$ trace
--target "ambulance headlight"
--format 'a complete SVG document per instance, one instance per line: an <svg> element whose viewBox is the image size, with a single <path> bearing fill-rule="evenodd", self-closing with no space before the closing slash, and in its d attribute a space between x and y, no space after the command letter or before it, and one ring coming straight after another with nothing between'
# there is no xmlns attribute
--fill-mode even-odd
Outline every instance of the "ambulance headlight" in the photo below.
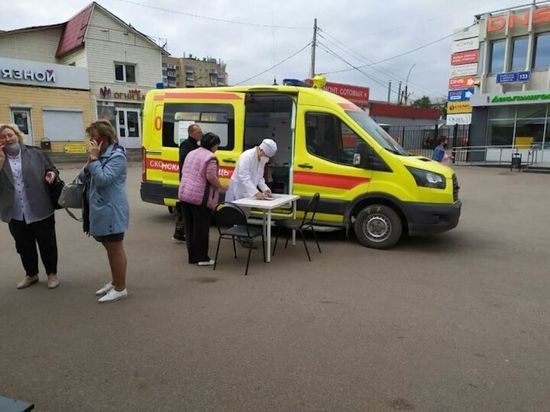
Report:
<svg viewBox="0 0 550 412"><path fill-rule="evenodd" d="M440 174L433 172L425 170L407 166L407 168L414 178L418 186L433 188L441 189L445 189L446 185L446 180L444 176Z"/></svg>

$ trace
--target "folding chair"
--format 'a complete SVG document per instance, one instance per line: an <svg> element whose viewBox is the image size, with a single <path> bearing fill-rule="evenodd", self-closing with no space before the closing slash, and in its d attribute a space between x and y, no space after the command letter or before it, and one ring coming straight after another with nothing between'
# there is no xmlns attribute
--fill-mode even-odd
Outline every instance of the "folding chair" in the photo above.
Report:
<svg viewBox="0 0 550 412"><path fill-rule="evenodd" d="M274 256L278 241L279 233L283 228L288 230L286 237L285 248L287 248L290 234L293 231L299 232L303 242L309 262L311 259L306 240L304 235L304 231L309 230L312 232L320 254L322 252L315 232L313 227L313 223L318 207L320 199L319 193L316 193L310 201L307 206L302 219L287 219L277 220L275 224L277 228L277 232L274 246L272 256Z"/></svg>
<svg viewBox="0 0 550 412"><path fill-rule="evenodd" d="M247 276L252 249L252 241L257 237L261 236L262 240L262 249L264 262L266 261L265 246L265 241L262 227L256 227L248 224L246 215L242 209L235 205L230 203L219 204L216 209L214 219L218 228L219 234L213 270L216 270L218 260L220 245L222 239L231 240L233 244L234 258L237 258L236 245L235 239L238 238L249 244L247 262L244 275Z"/></svg>

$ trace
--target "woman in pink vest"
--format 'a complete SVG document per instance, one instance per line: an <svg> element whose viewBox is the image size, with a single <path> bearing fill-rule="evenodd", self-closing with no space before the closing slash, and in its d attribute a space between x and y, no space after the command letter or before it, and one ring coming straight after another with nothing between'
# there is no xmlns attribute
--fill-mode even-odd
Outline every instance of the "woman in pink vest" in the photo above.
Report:
<svg viewBox="0 0 550 412"><path fill-rule="evenodd" d="M188 154L183 164L182 177L179 189L178 196L182 203L182 208L185 225L185 230L188 253L188 260L190 264L196 264L203 266L213 265L214 261L208 256L209 234L211 211L215 209L218 203L219 191L223 188L218 178L218 162L214 154L220 143L220 138L212 133L206 133L201 140L201 146Z"/></svg>

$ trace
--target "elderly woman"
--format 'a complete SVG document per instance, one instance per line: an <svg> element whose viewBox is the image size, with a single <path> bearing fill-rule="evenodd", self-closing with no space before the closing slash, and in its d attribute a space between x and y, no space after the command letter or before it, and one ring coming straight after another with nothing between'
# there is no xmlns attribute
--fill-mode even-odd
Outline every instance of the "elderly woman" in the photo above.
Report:
<svg viewBox="0 0 550 412"><path fill-rule="evenodd" d="M38 282L39 267L36 247L37 243L48 280L47 284L49 289L54 289L60 284L57 275L58 256L55 227L54 208L49 197L47 184L52 184L56 179L58 172L49 159L39 149L23 144L23 135L15 124L0 125L0 219L8 224L10 232L14 239L17 252L20 256L26 275L24 279L16 285L18 289L24 289Z"/></svg>
<svg viewBox="0 0 550 412"><path fill-rule="evenodd" d="M83 209L84 231L90 235L106 249L113 279L96 292L100 303L115 301L127 297L126 280L127 259L123 243L124 236L129 224L129 205L125 186L127 173L127 162L124 148L118 145L114 129L108 122L99 120L91 124L86 131L90 139L89 159L79 176L81 181L86 184L87 189Z"/></svg>
<svg viewBox="0 0 550 412"><path fill-rule="evenodd" d="M214 261L208 257L209 233L211 211L215 209L218 203L219 191L223 188L218 178L218 163L214 153L220 145L220 138L212 133L206 133L201 140L201 146L188 154L183 165L182 177L179 189L178 197L182 202L182 209L185 223L186 241L188 252L188 263L203 266L213 265Z"/></svg>

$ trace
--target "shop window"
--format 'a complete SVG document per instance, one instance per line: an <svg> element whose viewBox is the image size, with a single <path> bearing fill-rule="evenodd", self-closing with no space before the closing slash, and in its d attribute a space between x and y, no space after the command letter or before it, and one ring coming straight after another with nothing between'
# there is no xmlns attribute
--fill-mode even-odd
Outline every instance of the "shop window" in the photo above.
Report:
<svg viewBox="0 0 550 412"><path fill-rule="evenodd" d="M527 53L528 47L528 36L523 36L521 37L517 37L512 39L512 55L510 71L520 71L526 69Z"/></svg>
<svg viewBox="0 0 550 412"><path fill-rule="evenodd" d="M162 134L163 146L168 147L178 147L181 142L188 138L188 126L196 122L201 128L203 133L212 132L219 136L221 141L219 148L221 150L232 150L234 146L235 123L233 106L229 104L197 104L167 103L164 107L163 123Z"/></svg>
<svg viewBox="0 0 550 412"><path fill-rule="evenodd" d="M491 74L502 73L504 70L504 59L506 40L499 40L490 42L490 50L489 73Z"/></svg>
<svg viewBox="0 0 550 412"><path fill-rule="evenodd" d="M322 113L306 113L306 143L308 152L316 156L332 162L347 165L353 165L354 154L358 143L363 142L363 140L353 132L350 128L334 115Z"/></svg>
<svg viewBox="0 0 550 412"><path fill-rule="evenodd" d="M541 145L543 140L545 119L543 118L541 119L518 119L516 123L515 142L518 143L533 145Z"/></svg>
<svg viewBox="0 0 550 412"><path fill-rule="evenodd" d="M513 144L514 130L514 120L489 120L488 124L489 138L489 145L498 146L510 146Z"/></svg>
<svg viewBox="0 0 550 412"><path fill-rule="evenodd" d="M534 69L548 69L550 66L550 33L543 33L536 36L535 41Z"/></svg>
<svg viewBox="0 0 550 412"><path fill-rule="evenodd" d="M522 105L518 106L517 113L517 119L530 118L528 119L535 118L546 118L546 111L547 105L543 104L537 105Z"/></svg>
<svg viewBox="0 0 550 412"><path fill-rule="evenodd" d="M118 81L130 83L136 83L135 69L135 65L131 64L115 63L115 80Z"/></svg>
<svg viewBox="0 0 550 412"><path fill-rule="evenodd" d="M491 119L509 119L513 120L515 119L515 115L516 107L514 106L503 106L501 107L490 107L489 109L488 118Z"/></svg>

